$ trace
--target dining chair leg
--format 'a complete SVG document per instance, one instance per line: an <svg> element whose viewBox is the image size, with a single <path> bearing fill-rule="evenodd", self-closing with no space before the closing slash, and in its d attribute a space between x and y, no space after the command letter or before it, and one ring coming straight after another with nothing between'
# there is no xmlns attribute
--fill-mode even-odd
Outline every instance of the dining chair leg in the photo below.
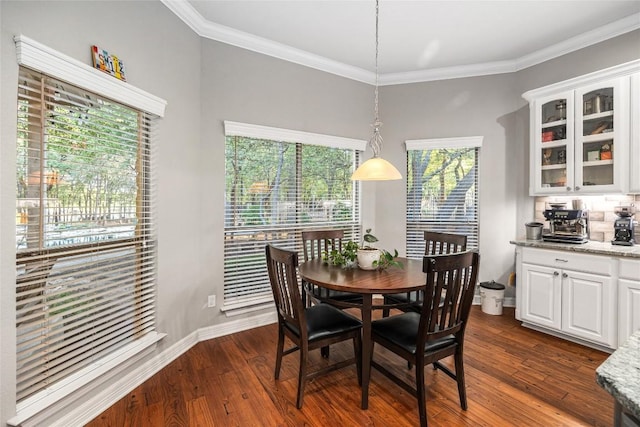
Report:
<svg viewBox="0 0 640 427"><path fill-rule="evenodd" d="M467 403L465 381L463 359L463 355L461 349L459 348L454 357L455 364L456 378L458 389L461 407L463 410L467 410Z"/></svg>
<svg viewBox="0 0 640 427"><path fill-rule="evenodd" d="M304 391L306 383L307 371L307 354L308 350L306 345L300 346L300 359L299 363L300 363L298 383L298 390L297 401L296 405L298 409L301 409L303 405Z"/></svg>
<svg viewBox="0 0 640 427"><path fill-rule="evenodd" d="M359 386L362 386L362 347L361 336L359 335L353 339L354 348L354 352L356 359L356 364L358 383Z"/></svg>
<svg viewBox="0 0 640 427"><path fill-rule="evenodd" d="M301 292L301 297L304 307L308 307L311 305L309 296L307 294L307 289L306 291L307 285L305 281L302 281Z"/></svg>
<svg viewBox="0 0 640 427"><path fill-rule="evenodd" d="M382 313L382 317L384 318L389 317L390 313L390 309L388 308L383 308Z"/></svg>
<svg viewBox="0 0 640 427"><path fill-rule="evenodd" d="M416 366L416 386L418 405L420 424L421 427L427 427L427 416L426 401L425 384L424 365L417 362L415 366Z"/></svg>
<svg viewBox="0 0 640 427"><path fill-rule="evenodd" d="M274 375L275 379L279 379L279 376L281 368L281 364L283 356L284 348L284 332L281 326L278 329L278 336L277 353L276 358L275 371Z"/></svg>
<svg viewBox="0 0 640 427"><path fill-rule="evenodd" d="M329 346L323 346L325 347L321 347L321 356L326 359L328 359L330 355L330 350Z"/></svg>

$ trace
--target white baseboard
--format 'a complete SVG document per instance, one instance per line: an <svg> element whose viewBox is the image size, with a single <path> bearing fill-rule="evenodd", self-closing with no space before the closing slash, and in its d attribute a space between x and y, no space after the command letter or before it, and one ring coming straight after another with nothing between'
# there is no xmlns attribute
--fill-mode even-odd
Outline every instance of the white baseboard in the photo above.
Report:
<svg viewBox="0 0 640 427"><path fill-rule="evenodd" d="M153 358L119 379L114 383L99 392L81 404L70 409L64 408L67 412L49 426L56 427L80 426L84 425L98 416L166 366L200 342L265 325L275 323L277 319L275 309L273 312L221 324L198 329Z"/></svg>
<svg viewBox="0 0 640 427"><path fill-rule="evenodd" d="M604 352L611 353L615 351L614 349L595 343L577 338L566 334L533 324L529 323L525 321L526 322L522 322L522 326L530 329L550 335L569 341L588 347L596 349Z"/></svg>
<svg viewBox="0 0 640 427"><path fill-rule="evenodd" d="M198 342L207 340L258 327L270 324L277 322L277 317L275 309L273 311L263 314L221 324L198 329Z"/></svg>
<svg viewBox="0 0 640 427"><path fill-rule="evenodd" d="M63 427L84 425L95 418L130 392L188 350L197 343L197 331L190 334L150 360L142 364L137 368L122 377L110 386L103 389L81 404L70 409L64 408L68 411L49 426ZM106 380L114 376L105 375Z"/></svg>
<svg viewBox="0 0 640 427"><path fill-rule="evenodd" d="M77 426L86 424L125 396L130 392L194 346L199 342L274 323L278 320L274 310L272 312L221 324L201 328L176 343L152 359L118 380L113 384L67 412L51 426ZM515 297L506 297L503 304L506 307L515 307ZM474 305L481 305L480 296L475 296Z"/></svg>

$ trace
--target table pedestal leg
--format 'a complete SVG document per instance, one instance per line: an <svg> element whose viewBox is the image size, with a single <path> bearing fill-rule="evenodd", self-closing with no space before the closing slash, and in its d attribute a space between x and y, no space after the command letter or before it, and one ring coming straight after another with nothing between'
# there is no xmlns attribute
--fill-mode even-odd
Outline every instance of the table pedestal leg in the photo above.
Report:
<svg viewBox="0 0 640 427"><path fill-rule="evenodd" d="M372 350L371 328L372 312L372 294L363 294L363 303L361 311L362 321L362 392L361 409L368 409L368 390L371 371L370 354Z"/></svg>

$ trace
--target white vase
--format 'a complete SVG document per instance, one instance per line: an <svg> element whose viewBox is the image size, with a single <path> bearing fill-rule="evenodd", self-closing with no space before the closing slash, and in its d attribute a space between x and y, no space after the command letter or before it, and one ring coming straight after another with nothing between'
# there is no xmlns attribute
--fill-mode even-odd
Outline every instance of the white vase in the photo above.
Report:
<svg viewBox="0 0 640 427"><path fill-rule="evenodd" d="M357 254L357 259L359 268L366 270L373 270L377 268L377 266L373 266L373 262L379 260L381 253L378 249L358 249Z"/></svg>

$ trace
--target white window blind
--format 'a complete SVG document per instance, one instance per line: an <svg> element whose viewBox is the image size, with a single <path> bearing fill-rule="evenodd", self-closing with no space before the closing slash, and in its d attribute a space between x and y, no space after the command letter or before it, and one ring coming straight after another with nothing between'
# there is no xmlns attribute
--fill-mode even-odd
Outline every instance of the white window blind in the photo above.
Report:
<svg viewBox="0 0 640 427"><path fill-rule="evenodd" d="M70 84L21 67L18 84L16 246L17 402L31 398L73 374L154 330L155 278L156 267L152 164L152 141L157 116L125 106Z"/></svg>
<svg viewBox="0 0 640 427"><path fill-rule="evenodd" d="M466 137L439 139L406 141L407 153L407 218L406 253L409 258L421 258L424 254L424 231L435 231L467 235L468 240L467 249L478 248L479 229L478 214L478 167L479 151L482 144L482 137Z"/></svg>
<svg viewBox="0 0 640 427"><path fill-rule="evenodd" d="M301 231L305 229L330 228L345 229L345 239L359 239L360 221L359 186L349 178L359 163L359 153L354 147L365 148L366 142L299 132L225 122L226 144L226 167L224 269L224 304L227 309L238 308L272 300L271 290L267 273L264 248L268 243L284 248L297 251L302 258Z"/></svg>

